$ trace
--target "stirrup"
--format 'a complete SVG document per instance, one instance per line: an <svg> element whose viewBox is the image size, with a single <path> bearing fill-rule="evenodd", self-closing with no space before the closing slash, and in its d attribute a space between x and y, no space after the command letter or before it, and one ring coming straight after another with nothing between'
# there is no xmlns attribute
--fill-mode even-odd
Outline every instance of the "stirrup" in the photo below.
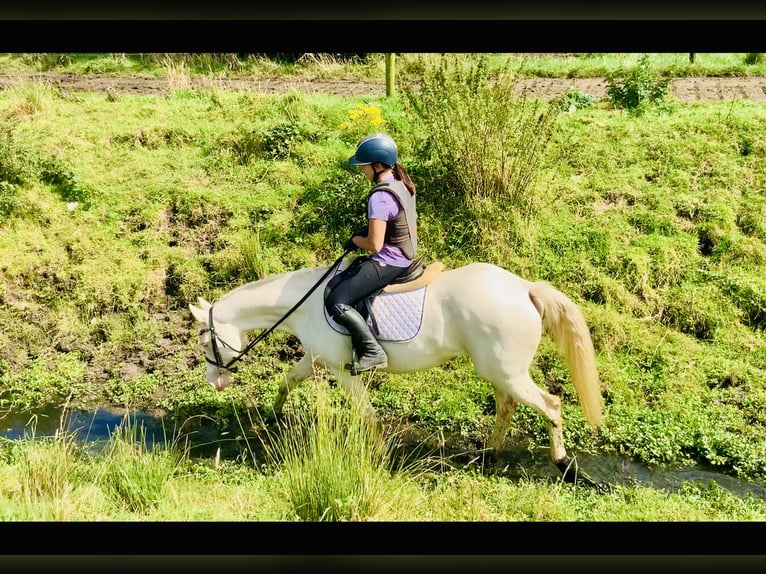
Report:
<svg viewBox="0 0 766 574"><path fill-rule="evenodd" d="M379 368L383 368L387 367L387 361L380 364L371 365L362 369L358 362L345 364L345 369L349 371L352 376L355 376L363 372L371 371Z"/></svg>
<svg viewBox="0 0 766 574"><path fill-rule="evenodd" d="M344 368L349 371L352 376L355 376L362 372L367 372L379 368L383 368L387 367L387 356L384 354L383 360L380 363L367 366L368 367L362 367L359 360L357 358L356 352L352 352L352 362L344 364Z"/></svg>

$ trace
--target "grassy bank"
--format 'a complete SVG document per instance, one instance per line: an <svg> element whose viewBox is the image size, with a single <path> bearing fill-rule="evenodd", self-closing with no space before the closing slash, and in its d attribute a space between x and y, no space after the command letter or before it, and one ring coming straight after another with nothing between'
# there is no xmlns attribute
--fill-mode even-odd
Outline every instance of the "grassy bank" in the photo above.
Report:
<svg viewBox="0 0 766 574"><path fill-rule="evenodd" d="M766 502L751 498L742 499L711 482L709 486L690 483L673 493L637 485L616 486L606 493L549 480L509 480L501 476L445 466L436 456L392 464L397 435L383 435L364 423L360 415L323 381L311 383L313 399L300 412L292 416L282 431L272 428L265 437L270 448L256 467L239 461L192 459L180 444L170 442L148 449L139 427L119 426L103 449L95 453L66 435L0 442L0 519L7 521L312 521L385 521L389 522L474 521L624 522L642 521L760 521L766 516Z"/></svg>
<svg viewBox="0 0 766 574"><path fill-rule="evenodd" d="M565 444L573 450L613 452L656 465L703 464L739 478L766 480L766 289L765 106L742 101L683 104L664 97L629 110L619 98L598 103L573 92L557 103L509 102L507 83L488 88L437 74L428 66L412 73L425 88L445 82L457 107L427 89L414 98L354 97L179 89L163 97L60 92L44 84L24 81L0 94L0 409L20 410L46 404L109 405L212 418L234 434L241 420L259 421L274 400L277 384L301 348L288 334L275 333L243 362L236 385L218 394L204 383L204 360L187 304L201 296L212 302L237 285L278 273L332 262L361 216L366 183L345 164L357 140L371 131L386 130L398 141L402 160L418 183L420 246L427 261L442 260L449 269L477 260L494 262L524 277L548 280L579 304L592 330L607 412L606 424L596 431L585 424L567 373L552 345L543 343L532 373L538 384L563 398ZM213 465L189 462L177 448L168 459L148 460L148 476L137 480L139 493L166 486L155 505L125 506L126 493L110 498L92 475L101 465L77 454L72 443L4 445L0 512L10 519L321 519L323 514L302 516L285 480L289 465L257 473L250 458ZM377 458L335 494L331 483L313 507L325 509L355 490L359 477L404 499L398 507L375 508L356 497L333 510L335 519L434 520L676 520L763 519L762 501L742 501L719 489L691 487L678 495L632 487L603 495L545 481L514 481L463 471L432 474L421 469L390 470ZM386 421L416 424L425 436L449 436L453 449L485 447L495 415L491 389L461 357L421 374L369 376L373 403ZM538 415L520 406L509 442L547 446L547 429ZM37 500L35 486L19 486L19 472L40 481L34 458L58 457L56 485ZM297 414L318 395L313 383L291 393L285 411ZM231 504L214 508L204 492L220 502L223 487ZM501 161L516 168L500 175L492 168ZM654 77L635 76L637 84L660 85ZM484 154L470 154L483 142Z"/></svg>

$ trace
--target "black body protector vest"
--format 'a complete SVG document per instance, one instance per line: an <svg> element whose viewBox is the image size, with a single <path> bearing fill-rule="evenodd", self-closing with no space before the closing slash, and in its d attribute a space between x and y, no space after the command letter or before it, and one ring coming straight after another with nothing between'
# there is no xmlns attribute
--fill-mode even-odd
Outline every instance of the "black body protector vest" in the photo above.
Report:
<svg viewBox="0 0 766 574"><path fill-rule="evenodd" d="M399 179L378 184L371 190L367 197L367 205L372 194L381 190L389 192L395 197L401 208L397 216L387 222L384 241L399 248L408 259L414 259L417 251L416 220L415 198L410 193L406 186Z"/></svg>

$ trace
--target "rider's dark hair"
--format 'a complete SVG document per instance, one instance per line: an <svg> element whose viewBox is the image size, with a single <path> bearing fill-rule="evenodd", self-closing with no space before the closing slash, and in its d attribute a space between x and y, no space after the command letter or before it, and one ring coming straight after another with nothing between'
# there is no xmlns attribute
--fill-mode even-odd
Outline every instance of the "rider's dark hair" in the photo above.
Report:
<svg viewBox="0 0 766 574"><path fill-rule="evenodd" d="M395 179L401 181L409 191L412 196L415 196L416 192L416 186L411 179L409 174L405 168L397 161L392 168Z"/></svg>

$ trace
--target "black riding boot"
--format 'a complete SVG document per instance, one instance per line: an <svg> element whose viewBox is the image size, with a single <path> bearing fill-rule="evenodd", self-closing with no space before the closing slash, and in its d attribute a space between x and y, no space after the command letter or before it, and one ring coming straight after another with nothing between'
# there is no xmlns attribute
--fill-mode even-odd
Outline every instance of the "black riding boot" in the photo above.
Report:
<svg viewBox="0 0 766 574"><path fill-rule="evenodd" d="M335 304L333 308L333 318L349 331L357 358L345 366L353 374L370 370L374 368L385 368L387 364L387 355L374 336L365 320L353 307L343 304Z"/></svg>

